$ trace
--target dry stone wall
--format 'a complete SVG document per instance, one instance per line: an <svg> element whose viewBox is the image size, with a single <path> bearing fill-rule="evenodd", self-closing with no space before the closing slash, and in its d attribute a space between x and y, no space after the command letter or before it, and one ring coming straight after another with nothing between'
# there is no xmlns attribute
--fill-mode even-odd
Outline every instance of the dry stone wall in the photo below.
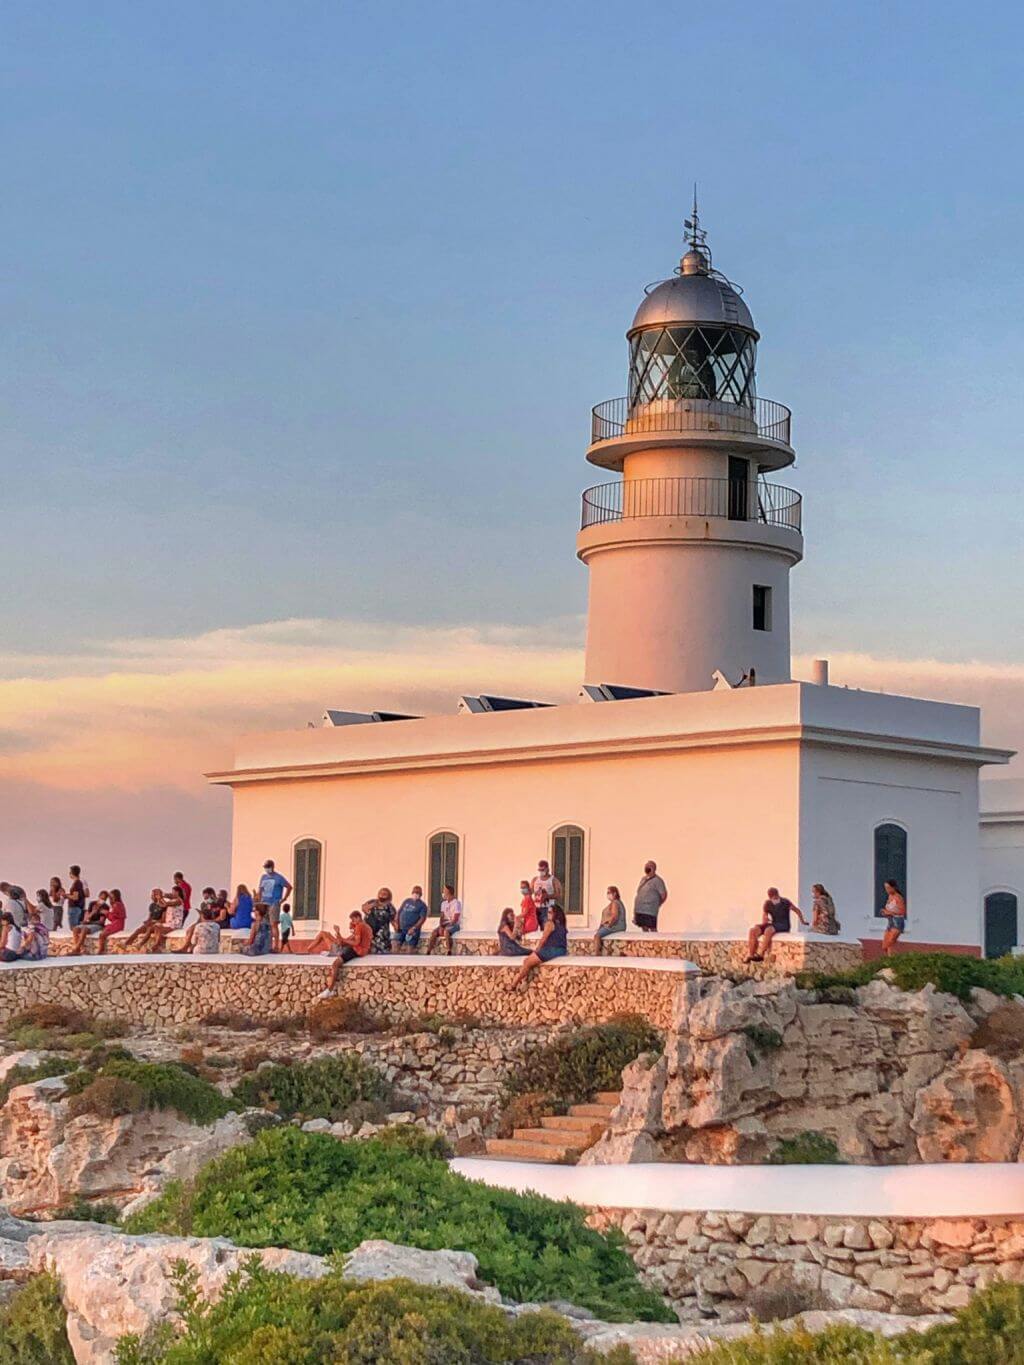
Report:
<svg viewBox="0 0 1024 1365"><path fill-rule="evenodd" d="M842 1307L913 1315L956 1310L966 1305L972 1292L1000 1279L1024 1284L1024 1221L1019 1218L895 1219L725 1213L667 1213L654 1210L595 1209L588 1220L602 1230L615 1226L622 1230L644 1281L668 1297L685 1322L711 1316L734 1322L758 1312L758 1302L775 1311Z"/></svg>
<svg viewBox="0 0 1024 1365"><path fill-rule="evenodd" d="M0 972L0 1024L34 1003L59 1003L150 1028L197 1022L214 1011L235 1011L266 1022L306 1013L326 983L328 960L321 957L308 962L256 961L194 962L166 957L134 959L119 957L100 963L37 966ZM342 973L340 992L387 1022L400 1023L426 1014L471 1015L487 1022L518 1026L600 1022L620 1013L642 1013L658 1027L666 1028L674 1014L674 999L683 978L678 972L637 968L574 966L562 963L538 970L525 986L512 991L513 971L496 965L374 965L369 962Z"/></svg>

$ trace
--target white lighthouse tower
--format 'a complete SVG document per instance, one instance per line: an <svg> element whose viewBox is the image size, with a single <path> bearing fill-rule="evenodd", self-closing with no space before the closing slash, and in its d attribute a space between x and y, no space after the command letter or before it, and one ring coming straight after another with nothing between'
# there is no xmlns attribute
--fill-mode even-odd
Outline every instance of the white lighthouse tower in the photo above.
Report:
<svg viewBox="0 0 1024 1365"><path fill-rule="evenodd" d="M714 268L695 205L687 223L688 247L674 276L648 289L629 329L629 393L594 407L588 461L623 477L586 490L576 553L590 570L585 682L675 692L711 689L718 671L731 682L777 683L790 680L789 571L803 556L800 494L764 477L793 463L788 408L755 395L755 357L759 335L740 290Z"/></svg>

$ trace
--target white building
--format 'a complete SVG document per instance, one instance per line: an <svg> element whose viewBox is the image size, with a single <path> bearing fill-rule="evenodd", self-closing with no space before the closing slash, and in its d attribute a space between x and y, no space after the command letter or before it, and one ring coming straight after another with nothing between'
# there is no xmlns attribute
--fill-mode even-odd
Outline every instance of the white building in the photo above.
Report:
<svg viewBox="0 0 1024 1365"><path fill-rule="evenodd" d="M978 768L1011 755L980 746L980 712L972 708L830 687L824 664L812 684L791 681L788 572L803 558L800 494L766 477L793 464L789 409L755 395L757 330L738 289L715 270L695 217L677 274L648 291L629 329L629 393L595 408L588 461L621 477L585 491L577 551L591 578L585 668L578 705L556 707L501 697L463 698L454 714L424 718L328 711L321 729L243 737L230 770L209 775L234 791L233 880L249 882L268 855L292 872L298 917L331 923L385 882L400 894L420 882L435 907L444 881L457 884L469 928L491 928L544 855L565 884L566 908L577 925L596 923L610 883L629 896L646 860L654 857L670 888L660 927L676 931L742 933L757 917L769 883L807 905L817 880L833 891L846 935L880 940L881 881L895 877L907 890L912 942L979 951L983 938L978 836Z"/></svg>

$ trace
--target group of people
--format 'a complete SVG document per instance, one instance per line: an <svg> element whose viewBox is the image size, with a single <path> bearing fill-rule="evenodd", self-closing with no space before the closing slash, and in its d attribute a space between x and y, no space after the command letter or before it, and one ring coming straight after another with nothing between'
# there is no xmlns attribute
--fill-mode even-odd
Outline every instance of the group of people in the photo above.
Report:
<svg viewBox="0 0 1024 1365"><path fill-rule="evenodd" d="M66 926L72 935L72 954L83 954L92 939L99 954L105 953L113 939L122 952L218 953L222 930L248 931L248 938L240 951L253 956L288 950L294 923L286 899L293 887L268 859L252 893L245 884L239 884L232 899L226 890L203 888L195 921L186 928L183 945L170 950L168 940L183 930L193 907L193 889L182 871L174 872L170 888L153 887L145 919L125 938L127 912L120 889L103 890L93 899L79 865L70 865L66 887L61 877L51 877L49 889L38 889L34 903L21 887L0 881L0 962L46 959L51 933Z"/></svg>

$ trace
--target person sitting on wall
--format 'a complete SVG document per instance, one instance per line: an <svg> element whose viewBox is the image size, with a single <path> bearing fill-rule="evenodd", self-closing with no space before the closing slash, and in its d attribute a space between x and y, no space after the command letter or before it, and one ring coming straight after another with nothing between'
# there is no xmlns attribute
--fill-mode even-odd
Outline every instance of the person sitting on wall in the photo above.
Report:
<svg viewBox="0 0 1024 1365"><path fill-rule="evenodd" d="M555 902L550 905L549 917L537 947L527 955L511 984L510 989L514 990L527 979L531 972L541 965L566 955L568 951L567 936L567 926L565 913L559 903Z"/></svg>
<svg viewBox="0 0 1024 1365"><path fill-rule="evenodd" d="M101 954L105 953L109 941L114 937L124 932L127 914L121 891L115 887L111 892L110 906L97 939L97 952Z"/></svg>
<svg viewBox="0 0 1024 1365"><path fill-rule="evenodd" d="M10 911L4 910L0 915L0 961L7 963L14 962L20 959L24 935L23 931Z"/></svg>
<svg viewBox="0 0 1024 1365"><path fill-rule="evenodd" d="M334 925L331 930L320 930L311 941L306 951L308 955L316 955L325 953L335 956L341 944L345 941L338 925Z"/></svg>
<svg viewBox="0 0 1024 1365"><path fill-rule="evenodd" d="M887 897L882 913L889 921L883 936L882 948L884 956L892 955L901 936L905 932L907 911L905 898L901 892L897 882L891 879L884 882L884 887Z"/></svg>
<svg viewBox="0 0 1024 1365"><path fill-rule="evenodd" d="M452 955L454 948L454 939L461 928L462 904L456 897L454 887L445 884L440 910L439 922L430 935L427 947L427 955L432 954L438 942L442 941L446 944L448 955Z"/></svg>
<svg viewBox="0 0 1024 1365"><path fill-rule="evenodd" d="M607 903L602 913L601 920L593 940L592 949L595 955L601 955L603 951L603 940L613 934L626 932L626 910L617 886L612 885L607 888Z"/></svg>
<svg viewBox="0 0 1024 1365"><path fill-rule="evenodd" d="M203 888L199 909L199 920L187 929L182 947L172 951L178 954L185 954L193 951L193 946L199 925L202 923L204 912L209 911L213 922L217 923L217 915L216 892L212 887ZM217 924L218 932L218 951L220 926Z"/></svg>
<svg viewBox="0 0 1024 1365"><path fill-rule="evenodd" d="M38 906L29 908L27 927L23 934L19 959L27 961L38 961L47 958L49 949L49 930L43 919Z"/></svg>
<svg viewBox="0 0 1024 1365"><path fill-rule="evenodd" d="M218 921L222 929L243 930L247 931L251 928L253 913L253 897L245 884L237 884L235 898L227 908L227 916L224 912L225 908L219 904L220 898L218 894Z"/></svg>
<svg viewBox="0 0 1024 1365"><path fill-rule="evenodd" d="M326 989L319 994L318 999L327 999L336 995L338 980L342 967L354 960L366 956L370 952L372 944L372 934L370 928L364 923L362 913L357 910L350 914L350 934L346 937L338 936L337 942L330 951L335 960L331 964L328 985Z"/></svg>
<svg viewBox="0 0 1024 1365"><path fill-rule="evenodd" d="M802 925L808 926L808 922L799 907L787 898L781 896L778 888L772 887L768 889L760 924L752 927L748 935L748 955L745 961L749 963L763 961L770 949L774 936L791 932L792 914L796 915Z"/></svg>
<svg viewBox="0 0 1024 1365"><path fill-rule="evenodd" d="M657 932L659 911L668 894L664 880L657 874L657 863L653 860L648 860L644 866L644 873L638 885L634 900L633 915L634 924L644 932Z"/></svg>
<svg viewBox="0 0 1024 1365"><path fill-rule="evenodd" d="M270 917L270 908L260 902L254 905L253 914L253 921L247 943L242 947L241 952L249 956L269 955L273 949L272 931Z"/></svg>
<svg viewBox="0 0 1024 1365"><path fill-rule="evenodd" d="M430 910L423 898L422 887L417 885L412 887L410 895L404 899L397 913L396 931L393 938L393 945L400 953L413 953L418 951L422 930Z"/></svg>
<svg viewBox="0 0 1024 1365"><path fill-rule="evenodd" d="M396 921L397 913L393 903L391 890L387 887L381 887L375 899L365 902L362 908L365 923L370 929L373 941L372 952L377 953L390 953L392 928Z"/></svg>
<svg viewBox="0 0 1024 1365"><path fill-rule="evenodd" d="M72 930L72 955L83 955L86 951L87 938L100 935L104 927L108 906L103 897L106 893L101 893L101 898L90 902L80 923Z"/></svg>
<svg viewBox="0 0 1024 1365"><path fill-rule="evenodd" d="M161 888L157 887L151 890L151 899L145 920L127 938L124 945L124 952L131 951L138 943L140 952L153 942L160 942L160 930L166 907L165 897Z"/></svg>
<svg viewBox="0 0 1024 1365"><path fill-rule="evenodd" d="M517 928L520 937L537 932L539 927L531 883L528 879L520 882L520 913L517 919Z"/></svg>
<svg viewBox="0 0 1024 1365"><path fill-rule="evenodd" d="M525 957L530 956L530 949L524 946L521 941L521 936L517 928L517 918L512 908L507 906L502 912L497 929L498 945L498 951L500 956Z"/></svg>
<svg viewBox="0 0 1024 1365"><path fill-rule="evenodd" d="M187 912L184 905L183 893L176 887L164 894L164 913L162 922L153 933L156 941L151 948L156 951L165 950L170 936L182 930Z"/></svg>

